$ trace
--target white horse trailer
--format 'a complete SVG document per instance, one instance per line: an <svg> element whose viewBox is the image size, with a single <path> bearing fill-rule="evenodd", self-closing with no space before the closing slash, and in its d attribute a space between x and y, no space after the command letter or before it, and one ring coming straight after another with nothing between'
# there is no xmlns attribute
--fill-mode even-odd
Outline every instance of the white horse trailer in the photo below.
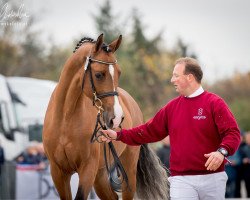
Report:
<svg viewBox="0 0 250 200"><path fill-rule="evenodd" d="M0 140L5 152L5 156L6 160L13 160L17 156L28 146L30 142L35 140L41 142L43 122L46 110L51 94L56 86L56 82L45 80L41 80L32 78L20 77L6 77L0 74Z"/></svg>

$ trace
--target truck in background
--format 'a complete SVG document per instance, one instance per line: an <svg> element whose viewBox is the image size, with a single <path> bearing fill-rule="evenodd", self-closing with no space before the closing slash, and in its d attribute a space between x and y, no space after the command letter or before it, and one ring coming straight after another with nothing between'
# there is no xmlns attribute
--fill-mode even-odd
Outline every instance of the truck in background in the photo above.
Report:
<svg viewBox="0 0 250 200"><path fill-rule="evenodd" d="M37 141L41 143L43 122L47 106L51 95L56 85L56 82L45 80L41 80L32 78L20 77L6 77L0 74L0 140L5 152L5 156L6 160L11 161L17 156L29 145L31 141Z"/></svg>

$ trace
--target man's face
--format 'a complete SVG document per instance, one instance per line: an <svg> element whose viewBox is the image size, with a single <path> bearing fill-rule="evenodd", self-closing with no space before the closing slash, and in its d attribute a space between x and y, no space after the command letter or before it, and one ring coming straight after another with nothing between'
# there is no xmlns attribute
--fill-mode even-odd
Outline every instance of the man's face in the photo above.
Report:
<svg viewBox="0 0 250 200"><path fill-rule="evenodd" d="M182 95L186 95L186 89L188 88L189 84L188 79L188 75L185 75L184 72L185 68L185 64L181 63L182 64L176 64L174 68L173 73L171 80L171 83L174 85L177 92Z"/></svg>

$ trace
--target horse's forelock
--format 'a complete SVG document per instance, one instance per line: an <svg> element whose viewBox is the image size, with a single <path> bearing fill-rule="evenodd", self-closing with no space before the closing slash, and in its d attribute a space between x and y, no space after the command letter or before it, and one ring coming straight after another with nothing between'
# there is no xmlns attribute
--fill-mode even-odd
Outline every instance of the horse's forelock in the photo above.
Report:
<svg viewBox="0 0 250 200"><path fill-rule="evenodd" d="M101 49L108 53L111 52L113 52L111 51L113 50L108 47L110 46L105 43L103 43L101 48L103 48Z"/></svg>

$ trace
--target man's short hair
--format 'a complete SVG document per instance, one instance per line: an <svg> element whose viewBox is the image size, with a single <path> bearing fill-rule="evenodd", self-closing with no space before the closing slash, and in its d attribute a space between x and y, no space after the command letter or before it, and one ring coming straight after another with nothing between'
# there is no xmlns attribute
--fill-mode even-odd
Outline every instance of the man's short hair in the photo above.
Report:
<svg viewBox="0 0 250 200"><path fill-rule="evenodd" d="M185 64L185 67L184 74L192 74L195 78L198 83L202 83L201 82L203 75L203 73L201 68L197 60L193 58L189 57L183 57L176 60L175 65L178 64Z"/></svg>

